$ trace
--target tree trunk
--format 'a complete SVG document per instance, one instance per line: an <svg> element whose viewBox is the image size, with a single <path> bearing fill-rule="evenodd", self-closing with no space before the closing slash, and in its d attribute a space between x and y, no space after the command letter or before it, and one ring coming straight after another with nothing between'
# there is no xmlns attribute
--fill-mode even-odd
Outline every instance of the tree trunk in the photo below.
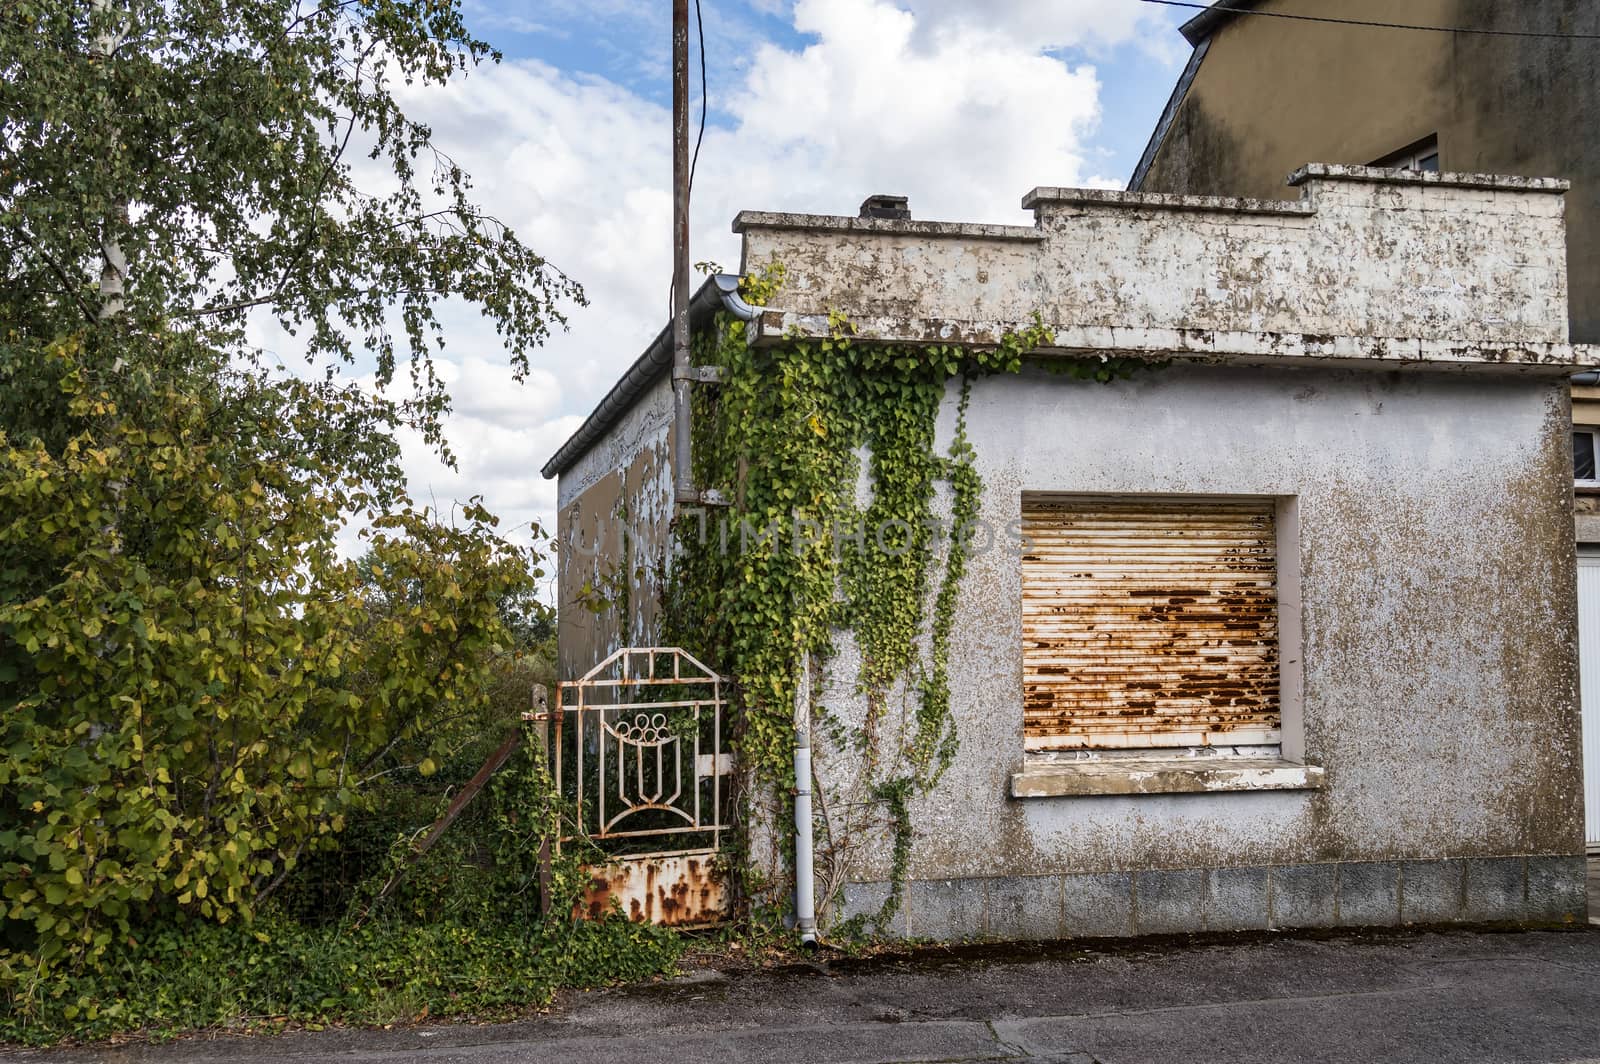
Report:
<svg viewBox="0 0 1600 1064"><path fill-rule="evenodd" d="M103 264L98 283L100 301L99 320L104 321L116 318L124 311L128 265L118 234L120 229L126 222L128 213L126 199L114 199L114 206L101 221L100 247ZM97 63L109 62L123 40L124 32L120 27L114 28L111 22L112 0L91 0L92 17L102 24L96 29L90 48L90 56ZM118 130L113 126L111 139L114 144L117 139Z"/></svg>

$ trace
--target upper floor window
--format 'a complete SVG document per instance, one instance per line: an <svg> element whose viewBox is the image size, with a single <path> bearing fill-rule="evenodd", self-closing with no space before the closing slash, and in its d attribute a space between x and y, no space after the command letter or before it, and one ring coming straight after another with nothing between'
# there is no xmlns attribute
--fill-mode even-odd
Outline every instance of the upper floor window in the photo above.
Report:
<svg viewBox="0 0 1600 1064"><path fill-rule="evenodd" d="M1436 172L1440 171L1438 139L1436 133L1404 149L1375 161L1371 165L1381 168L1404 169L1425 172Z"/></svg>
<svg viewBox="0 0 1600 1064"><path fill-rule="evenodd" d="M1583 486L1600 486L1600 472L1597 472L1597 458L1600 458L1600 428L1589 426L1575 426L1572 435L1574 470L1574 478L1577 484Z"/></svg>

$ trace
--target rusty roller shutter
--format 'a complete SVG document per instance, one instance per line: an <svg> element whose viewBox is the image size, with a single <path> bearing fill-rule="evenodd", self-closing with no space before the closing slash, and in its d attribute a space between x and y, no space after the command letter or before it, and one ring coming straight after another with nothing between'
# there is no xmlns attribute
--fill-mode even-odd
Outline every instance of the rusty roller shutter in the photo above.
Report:
<svg viewBox="0 0 1600 1064"><path fill-rule="evenodd" d="M1025 498L1023 520L1026 539L1022 568L1025 744L1030 751L1270 744L1279 742L1280 720L1274 503L1270 500L1077 500Z"/></svg>

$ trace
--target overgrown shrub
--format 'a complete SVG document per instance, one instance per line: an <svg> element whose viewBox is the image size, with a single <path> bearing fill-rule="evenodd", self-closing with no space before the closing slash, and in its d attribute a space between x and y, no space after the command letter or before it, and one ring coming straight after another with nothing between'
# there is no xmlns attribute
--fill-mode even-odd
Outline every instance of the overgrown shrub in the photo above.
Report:
<svg viewBox="0 0 1600 1064"><path fill-rule="evenodd" d="M545 1004L557 988L597 986L643 978L670 970L680 951L679 938L667 931L622 920L538 923L489 927L440 922L418 925L387 917L361 926L306 926L267 910L250 926L184 919L126 942L106 963L79 971L40 973L0 995L0 1041L45 1045L65 1039L94 1040L137 1031L155 1037L204 1028L348 1023L373 1024L412 1021L425 1016L495 1018Z"/></svg>
<svg viewBox="0 0 1600 1064"><path fill-rule="evenodd" d="M349 909L339 919L297 920L283 906L295 893L266 904L250 922L219 923L183 914L120 935L115 947L90 964L38 969L0 989L0 1042L42 1045L68 1040L90 1041L131 1034L158 1039L194 1029L406 1023L424 1018L500 1019L548 1003L554 991L634 981L670 971L684 946L670 930L628 922L619 914L600 921L572 919L573 905L586 880L579 853L570 851L548 863L551 903L546 916L540 903L539 839L552 828L556 800L537 745L524 745L475 806L482 823L447 839L417 862L402 888L380 906L367 908L373 891L407 850L401 839L357 889L333 896ZM483 861L463 861L464 851L489 846ZM367 814L353 818L353 825L374 819Z"/></svg>
<svg viewBox="0 0 1600 1064"><path fill-rule="evenodd" d="M15 374L53 382L66 408L59 442L0 434L0 748L0 897L0 981L23 978L38 966L98 955L135 928L185 912L222 921L251 914L306 853L339 832L375 783L401 766L425 774L476 737L491 667L507 637L498 606L537 575L526 555L495 536L490 515L469 505L458 528L399 503L381 512L360 478L307 438L300 425L359 415L359 397L255 376L134 373L113 385L100 382L76 345L61 342ZM345 559L337 543L348 514L373 515L364 564Z"/></svg>

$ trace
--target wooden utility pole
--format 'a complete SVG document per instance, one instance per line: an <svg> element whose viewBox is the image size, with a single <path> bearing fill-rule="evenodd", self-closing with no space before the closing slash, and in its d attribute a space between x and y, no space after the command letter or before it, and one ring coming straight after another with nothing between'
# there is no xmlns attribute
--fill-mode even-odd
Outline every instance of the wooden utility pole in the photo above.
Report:
<svg viewBox="0 0 1600 1064"><path fill-rule="evenodd" d="M689 79L688 37L688 0L673 0L672 55L673 85L673 321L674 470L675 498L680 505L697 503L700 497L693 483L690 456L691 385L689 303L690 299L688 105Z"/></svg>

